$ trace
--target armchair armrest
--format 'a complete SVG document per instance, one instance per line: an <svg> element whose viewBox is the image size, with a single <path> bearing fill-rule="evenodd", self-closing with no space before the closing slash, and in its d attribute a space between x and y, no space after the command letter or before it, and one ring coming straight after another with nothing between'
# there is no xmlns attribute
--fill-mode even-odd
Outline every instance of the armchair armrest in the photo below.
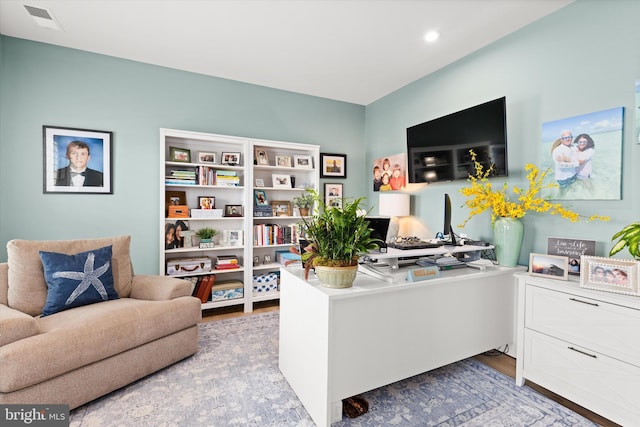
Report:
<svg viewBox="0 0 640 427"><path fill-rule="evenodd" d="M136 299L156 301L173 299L185 296L191 296L192 290L190 281L172 277L156 275L134 275L132 282L132 288L130 297Z"/></svg>
<svg viewBox="0 0 640 427"><path fill-rule="evenodd" d="M0 347L10 343L39 334L41 332L37 321L34 317L0 303Z"/></svg>

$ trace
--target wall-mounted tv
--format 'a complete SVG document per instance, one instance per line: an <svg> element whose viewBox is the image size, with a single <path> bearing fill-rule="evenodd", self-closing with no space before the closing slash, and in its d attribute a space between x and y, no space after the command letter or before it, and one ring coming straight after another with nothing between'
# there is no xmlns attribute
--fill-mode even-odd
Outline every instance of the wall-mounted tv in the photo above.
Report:
<svg viewBox="0 0 640 427"><path fill-rule="evenodd" d="M468 150L473 149L477 156L477 160L487 169L492 165L494 169L491 176L508 176L507 159L506 114L506 99L503 97L407 128L407 142L409 183L416 183L459 180L466 180L470 174L476 173Z"/></svg>

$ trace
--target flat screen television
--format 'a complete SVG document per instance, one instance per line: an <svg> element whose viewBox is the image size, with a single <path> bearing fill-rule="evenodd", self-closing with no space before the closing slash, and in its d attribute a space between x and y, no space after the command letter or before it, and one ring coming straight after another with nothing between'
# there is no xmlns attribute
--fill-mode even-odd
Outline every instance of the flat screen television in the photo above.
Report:
<svg viewBox="0 0 640 427"><path fill-rule="evenodd" d="M507 176L508 172L507 161L506 108L506 98L503 97L407 128L407 142L409 183L417 183L460 180L466 180L470 174L476 173L468 150L473 149L477 156L477 159L486 169L493 165L492 177Z"/></svg>

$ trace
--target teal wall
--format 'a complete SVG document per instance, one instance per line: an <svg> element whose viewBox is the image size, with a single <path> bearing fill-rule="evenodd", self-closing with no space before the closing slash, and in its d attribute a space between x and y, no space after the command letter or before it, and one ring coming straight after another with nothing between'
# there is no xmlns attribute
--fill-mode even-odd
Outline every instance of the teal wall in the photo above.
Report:
<svg viewBox="0 0 640 427"><path fill-rule="evenodd" d="M624 127L622 201L567 201L567 205L580 213L610 215L612 220L607 223L571 223L562 219L541 214L525 215L525 236L519 263L528 264L528 252L546 252L546 239L550 236L597 240L597 255L608 255L611 236L624 225L639 220L640 202L637 186L640 181L640 145L634 142L635 113L635 81L640 79L640 58L638 54L640 2L633 0L618 0L610 2L595 0L579 0L567 7L437 72L411 84L366 107L366 121L367 161L371 170L374 159L405 151L407 127L506 95L509 156L509 185L524 183L524 163L539 163L541 159L541 123L621 106L625 108ZM465 199L458 191L466 182L437 183L412 189L412 210L427 230L439 231L443 222L443 193L452 195L453 223L458 225L467 217L468 209L461 207ZM464 229L455 229L477 239L492 239L490 216L475 216ZM367 183L367 194L376 200L377 195ZM497 179L493 185L501 185L505 180Z"/></svg>
<svg viewBox="0 0 640 427"><path fill-rule="evenodd" d="M13 238L49 240L131 234L133 262L137 273L156 273L158 269L158 207L159 127L315 144L319 144L323 152L348 154L348 179L345 183L345 195L359 195L366 179L364 155L364 106L335 101L221 79L64 48L1 36L0 83L0 261L6 261L6 242ZM114 195L43 194L43 154L42 125L113 131Z"/></svg>

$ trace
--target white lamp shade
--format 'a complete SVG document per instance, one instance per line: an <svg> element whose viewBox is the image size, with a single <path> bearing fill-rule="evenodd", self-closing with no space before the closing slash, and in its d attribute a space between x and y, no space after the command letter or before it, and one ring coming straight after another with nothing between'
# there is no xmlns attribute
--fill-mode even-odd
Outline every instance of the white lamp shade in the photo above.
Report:
<svg viewBox="0 0 640 427"><path fill-rule="evenodd" d="M383 193L385 192L379 194L379 215L383 216L395 217L410 216L410 194L406 193Z"/></svg>

